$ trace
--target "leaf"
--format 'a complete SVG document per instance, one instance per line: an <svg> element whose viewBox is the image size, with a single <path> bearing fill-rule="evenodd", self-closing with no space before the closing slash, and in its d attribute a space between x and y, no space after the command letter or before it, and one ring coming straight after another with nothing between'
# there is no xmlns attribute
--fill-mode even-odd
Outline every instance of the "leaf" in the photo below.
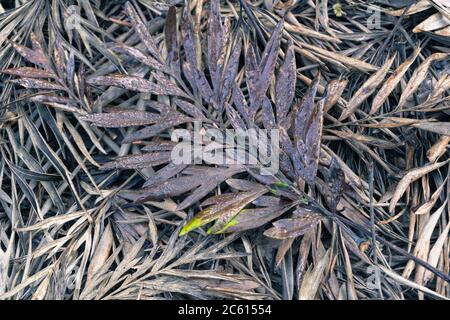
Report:
<svg viewBox="0 0 450 320"><path fill-rule="evenodd" d="M232 166L228 168L220 170L215 170L208 172L207 176L202 179L204 179L202 185L198 187L195 191L186 197L178 206L177 210L183 210L204 197L221 183L235 174L239 173L245 170L242 166Z"/></svg>
<svg viewBox="0 0 450 320"><path fill-rule="evenodd" d="M125 5L125 10L135 31L151 55L152 54L155 58L159 58L159 52L154 40L150 34L146 26L139 16L136 10L130 2L126 2Z"/></svg>
<svg viewBox="0 0 450 320"><path fill-rule="evenodd" d="M299 290L299 300L311 300L315 299L318 290L322 281L325 272L329 264L330 257L333 249L329 249L318 262L314 267L314 268L307 271L304 276L301 286Z"/></svg>
<svg viewBox="0 0 450 320"><path fill-rule="evenodd" d="M381 83L384 79L391 66L395 59L396 55L394 54L391 58L387 59L383 66L368 79L356 92L351 99L347 104L338 121L342 121L344 120L354 113L357 108L372 94Z"/></svg>
<svg viewBox="0 0 450 320"><path fill-rule="evenodd" d="M51 72L45 70L27 67L20 67L18 68L14 68L3 70L0 71L2 73L19 76L21 77L28 78L55 78L55 73Z"/></svg>
<svg viewBox="0 0 450 320"><path fill-rule="evenodd" d="M223 66L219 64L219 60L222 54L223 49L225 44L220 12L220 0L212 0L211 2L210 13L208 21L208 38L207 36L208 44L208 65L210 72L214 88L218 88L219 86L222 75L222 70Z"/></svg>
<svg viewBox="0 0 450 320"><path fill-rule="evenodd" d="M60 180L60 176L53 174L43 173L26 169L15 165L12 163L7 162L14 170L17 174L26 179L34 181L56 181Z"/></svg>
<svg viewBox="0 0 450 320"><path fill-rule="evenodd" d="M413 30L414 33L418 33L426 31L432 31L434 30L443 28L450 25L450 19L438 12L430 16L425 20L416 26Z"/></svg>
<svg viewBox="0 0 450 320"><path fill-rule="evenodd" d="M173 127L184 123L193 122L195 119L187 117L177 113L173 113L175 114L168 115L160 118L159 122L151 126L149 126L127 135L123 140L122 143L129 143L134 141L139 140L150 138L168 129Z"/></svg>
<svg viewBox="0 0 450 320"><path fill-rule="evenodd" d="M189 12L189 6L184 6L181 19L180 26L182 36L183 40L183 46L185 51L186 57L186 61L189 66L189 68L195 72L198 70L197 59L197 51L196 42L194 34L193 26Z"/></svg>
<svg viewBox="0 0 450 320"><path fill-rule="evenodd" d="M447 147L450 143L450 136L448 136L442 135L435 144L430 147L427 152L427 157L430 162L434 162L442 156L446 151Z"/></svg>
<svg viewBox="0 0 450 320"><path fill-rule="evenodd" d="M159 165L167 162L170 160L171 154L170 152L152 152L150 153L146 153L135 155L123 156L117 158L113 161L106 163L99 168L103 170L118 169L141 169Z"/></svg>
<svg viewBox="0 0 450 320"><path fill-rule="evenodd" d="M265 188L250 192L242 192L233 194L231 198L226 198L210 207L201 211L190 220L186 224L180 232L180 236L181 236L195 229L215 220L218 220L214 226L208 230L208 233L216 233L221 231L227 224L231 220L248 204L267 191Z"/></svg>
<svg viewBox="0 0 450 320"><path fill-rule="evenodd" d="M45 80L29 78L22 77L24 78L18 79L10 80L10 82L17 84L29 89L38 89L57 90L66 90L64 87L58 84L54 83Z"/></svg>
<svg viewBox="0 0 450 320"><path fill-rule="evenodd" d="M345 181L345 175L339 164L339 163L334 156L331 160L328 174L326 179L328 186L331 199L331 208L335 211L340 200L343 194Z"/></svg>
<svg viewBox="0 0 450 320"><path fill-rule="evenodd" d="M52 227L60 225L87 215L91 210L87 211L89 212L83 211L78 211L48 218L30 226L21 228L16 228L17 233L18 232L27 232L41 230L48 229Z"/></svg>
<svg viewBox="0 0 450 320"><path fill-rule="evenodd" d="M192 117L198 119L205 119L205 117L200 109L195 106L195 105L188 102L187 101L176 98L172 100L183 112Z"/></svg>
<svg viewBox="0 0 450 320"><path fill-rule="evenodd" d="M97 126L104 127L120 128L123 127L136 126L152 124L156 123L162 119L160 115L153 113L142 111L136 110L131 111L123 111L108 113L104 113L90 114L79 116L79 119L85 121L92 123Z"/></svg>
<svg viewBox="0 0 450 320"><path fill-rule="evenodd" d="M274 70L279 51L280 43L280 38L283 30L284 24L283 18L275 27L269 40L262 54L261 61L259 67L259 73L260 77L258 83L257 92L257 96L261 98L265 95L270 83L270 80L274 72Z"/></svg>
<svg viewBox="0 0 450 320"><path fill-rule="evenodd" d="M130 76L118 74L117 75L101 76L97 76L91 77L87 79L87 83L91 85L95 85L114 86L125 89L133 91L144 92L153 94L158 95L175 95L184 96L185 94L181 91L172 83L162 78L158 79L159 84L157 84L139 77L135 76Z"/></svg>
<svg viewBox="0 0 450 320"><path fill-rule="evenodd" d="M402 107L407 100L419 87L425 79L428 72L430 66L433 61L441 60L449 57L449 54L441 53L435 53L431 55L423 62L419 66L414 72L409 81L406 87L403 91L399 100L398 107Z"/></svg>
<svg viewBox="0 0 450 320"><path fill-rule="evenodd" d="M419 129L428 131L447 136L450 136L450 122L431 122L423 121L425 122L412 123L411 126L412 126Z"/></svg>
<svg viewBox="0 0 450 320"><path fill-rule="evenodd" d="M333 80L328 83L326 90L328 92L325 94L327 97L324 107L324 112L328 112L339 100L348 83L348 80Z"/></svg>
<svg viewBox="0 0 450 320"><path fill-rule="evenodd" d="M228 232L226 233L237 232L241 232L247 230L256 229L277 218L290 209L290 205L281 204L277 206L270 206L262 208L248 209L244 209L235 217L231 220L229 222L222 232ZM259 197L261 198L265 196Z"/></svg>
<svg viewBox="0 0 450 320"><path fill-rule="evenodd" d="M91 281L107 260L110 254L113 245L114 239L111 226L112 225L108 224L103 232L101 237L96 247L93 255L90 261L88 270L87 271L87 281Z"/></svg>
<svg viewBox="0 0 450 320"><path fill-rule="evenodd" d="M294 123L295 137L296 139L305 140L307 135L308 127L311 121L311 117L314 112L315 104L315 99L320 79L320 73L317 74L312 83L309 87L307 91L304 95L299 105L296 106L293 111L294 115Z"/></svg>
<svg viewBox="0 0 450 320"><path fill-rule="evenodd" d="M239 58L241 54L242 44L241 36L239 34L232 45L232 51L230 56L227 62L226 67L223 73L223 77L222 86L220 90L221 94L219 102L219 110L223 110L224 105L226 100L230 93L232 86L235 82L238 69L239 65Z"/></svg>
<svg viewBox="0 0 450 320"><path fill-rule="evenodd" d="M402 178L397 185L390 201L389 208L389 213L394 213L396 204L400 199L410 184L425 175L447 164L450 160L446 160L448 161L439 162L427 165L419 168L415 168L408 171Z"/></svg>
<svg viewBox="0 0 450 320"><path fill-rule="evenodd" d="M159 170L154 174L144 183L143 187L146 188L162 183L173 177L184 170L187 166L186 164L175 164L171 162L163 168Z"/></svg>
<svg viewBox="0 0 450 320"><path fill-rule="evenodd" d="M174 70L175 66L179 70L179 57L178 38L176 8L175 6L171 6L168 11L167 14L164 32L165 38L164 36L167 53L167 57L166 61Z"/></svg>
<svg viewBox="0 0 450 320"><path fill-rule="evenodd" d="M373 101L371 109L369 114L373 114L379 110L390 94L395 88L401 80L406 72L414 61L420 52L420 47L417 47L408 59L399 66L390 77L386 80L381 88L378 92Z"/></svg>
<svg viewBox="0 0 450 320"><path fill-rule="evenodd" d="M433 214L429 216L420 232L413 251L413 255L420 258L420 257L425 256L425 260L427 258L429 247L429 242L438 221L444 211L446 205L445 203L437 209ZM403 272L402 276L408 279L414 267L415 263L413 260L409 260Z"/></svg>
<svg viewBox="0 0 450 320"><path fill-rule="evenodd" d="M431 266L436 267L441 256L442 251L445 243L448 239L448 235L450 230L450 223L449 221L439 237L436 241L429 253L428 262ZM431 272L427 270L425 273L424 278L424 283L426 283L431 280L433 276L432 272Z"/></svg>
<svg viewBox="0 0 450 320"><path fill-rule="evenodd" d="M276 106L277 120L279 124L284 120L288 113L293 101L295 95L296 77L296 63L295 58L294 47L292 41L289 41L288 47L283 64L279 72L275 90L276 94L275 104Z"/></svg>
<svg viewBox="0 0 450 320"><path fill-rule="evenodd" d="M115 43L108 46L110 50L120 53L125 54L150 67L156 70L164 71L165 69L164 65L152 57L145 54L141 51L140 50L122 43Z"/></svg>
<svg viewBox="0 0 450 320"><path fill-rule="evenodd" d="M311 212L304 208L300 208L296 211L299 216L293 218L281 219L273 223L273 227L265 231L264 234L269 237L284 240L282 239L294 238L304 234L310 230L314 227L320 222L322 218L321 214L315 212Z"/></svg>
<svg viewBox="0 0 450 320"><path fill-rule="evenodd" d="M31 139L34 145L38 146L41 151L44 155L52 164L59 174L67 183L72 191L78 203L83 207L81 204L81 200L78 195L77 190L74 185L71 178L70 173L64 164L54 151L48 145L34 124L28 117L23 117L24 120Z"/></svg>
<svg viewBox="0 0 450 320"><path fill-rule="evenodd" d="M322 133L323 117L323 108L325 99L321 99L316 106L314 102L320 77L320 74L318 74L303 98L298 110L293 111L298 113L294 114L294 138L297 152L296 153L298 158L291 156L294 164L299 172L297 173L306 180L309 184L313 185L317 173L320 150L320 145Z"/></svg>
<svg viewBox="0 0 450 320"><path fill-rule="evenodd" d="M420 215L429 214L429 213L436 203L441 194L446 183L446 179L436 190L428 201L420 206L417 210L413 210L415 215Z"/></svg>
<svg viewBox="0 0 450 320"><path fill-rule="evenodd" d="M51 72L50 64L48 59L37 39L35 35L32 32L30 36L33 44L33 49L28 48L19 44L13 43L12 44L15 50L24 58L30 62L39 66Z"/></svg>

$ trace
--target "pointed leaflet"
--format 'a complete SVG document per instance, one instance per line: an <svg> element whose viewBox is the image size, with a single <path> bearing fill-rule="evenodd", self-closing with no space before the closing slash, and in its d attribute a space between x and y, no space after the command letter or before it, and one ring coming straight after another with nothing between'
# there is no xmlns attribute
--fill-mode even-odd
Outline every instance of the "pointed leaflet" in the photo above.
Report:
<svg viewBox="0 0 450 320"><path fill-rule="evenodd" d="M294 49L292 41L289 41L287 52L285 56L284 62L279 72L276 84L276 108L277 120L279 124L287 115L292 104L295 95L296 77L296 65Z"/></svg>
<svg viewBox="0 0 450 320"><path fill-rule="evenodd" d="M56 181L60 180L60 176L53 174L43 173L36 171L30 170L17 166L12 163L11 163L5 159L7 164L14 170L17 175L19 175L25 179L31 180L34 181Z"/></svg>
<svg viewBox="0 0 450 320"><path fill-rule="evenodd" d="M292 145L282 130L280 138L285 150L290 156L299 176L305 179L309 184L313 184L317 171L323 120L323 110L324 98L316 106L314 102L320 79L320 73L318 73L310 87L308 89L299 106L296 106L293 111L294 115L294 140L297 151L292 151Z"/></svg>
<svg viewBox="0 0 450 320"><path fill-rule="evenodd" d="M237 201L235 201L225 209L221 210L221 212L213 226L208 230L208 233L221 233L225 231L229 226L229 222L233 220L241 211L244 207L268 191L266 188L262 188L255 190L248 193Z"/></svg>
<svg viewBox="0 0 450 320"><path fill-rule="evenodd" d="M276 123L274 114L271 102L267 97L264 97L262 105L262 112L263 124L265 129L270 130L276 128Z"/></svg>
<svg viewBox="0 0 450 320"><path fill-rule="evenodd" d="M314 111L315 99L317 92L320 80L320 73L317 74L307 91L303 97L299 105L295 106L293 111L294 115L294 135L295 139L306 140L307 128L309 125L311 117Z"/></svg>
<svg viewBox="0 0 450 320"><path fill-rule="evenodd" d="M258 93L258 83L260 78L260 74L258 68L258 64L257 64L255 52L252 45L250 43L246 51L245 60L245 68L246 82L249 96L250 100L250 108L249 112L252 120L257 109Z"/></svg>
<svg viewBox="0 0 450 320"><path fill-rule="evenodd" d="M220 231L224 225L243 209L249 203L267 191L265 188L251 192L242 192L233 194L230 199L228 196L221 201L208 208L201 211L190 220L186 224L180 232L180 235L183 235L214 220L219 219L220 222L212 227L208 232L214 233Z"/></svg>
<svg viewBox="0 0 450 320"><path fill-rule="evenodd" d="M358 91L353 95L351 99L347 104L339 119L340 121L344 120L354 113L357 108L370 96L381 83L384 79L391 66L394 61L396 54L394 54L391 58L387 59L384 65L368 79Z"/></svg>
<svg viewBox="0 0 450 320"><path fill-rule="evenodd" d="M104 127L120 128L121 127L136 126L152 124L156 123L162 119L163 117L157 114L143 111L134 110L132 111L123 111L108 113L101 113L91 114L79 116L79 119L85 121L89 122L97 126Z"/></svg>
<svg viewBox="0 0 450 320"><path fill-rule="evenodd" d="M319 213L312 212L304 208L299 208L295 212L296 214L293 218L283 219L277 221L273 223L273 227L265 231L264 234L269 237L284 240L284 239L293 238L304 234L310 230L314 227L321 221L322 217Z"/></svg>
<svg viewBox="0 0 450 320"><path fill-rule="evenodd" d="M166 130L178 125L185 123L193 122L195 119L187 117L179 113L174 112L165 116L160 118L159 122L151 126L145 127L129 134L123 139L122 143L130 143L134 141L139 140L150 138Z"/></svg>
<svg viewBox="0 0 450 320"><path fill-rule="evenodd" d="M221 80L221 76L222 66L218 64L224 45L224 38L222 25L221 21L220 10L220 0L211 0L210 11L208 22L208 64L211 76L212 81L214 88L217 88Z"/></svg>
<svg viewBox="0 0 450 320"><path fill-rule="evenodd" d="M378 92L373 101L371 109L369 114L373 114L378 111L383 104L389 96L390 94L396 87L403 77L406 72L414 61L420 52L420 47L417 47L408 59L400 65L390 77L386 80L381 88Z"/></svg>
<svg viewBox="0 0 450 320"><path fill-rule="evenodd" d="M239 65L239 58L241 53L242 43L240 33L236 38L233 47L232 52L227 62L226 67L224 70L222 85L220 89L220 93L219 110L222 110L227 99L230 93L232 86L235 82L238 69Z"/></svg>
<svg viewBox="0 0 450 320"><path fill-rule="evenodd" d="M250 105L253 119L256 112L261 106L263 96L265 95L270 83L274 70L279 51L280 39L284 24L284 20L281 20L276 26L269 41L266 46L261 58L260 64L258 65L256 60L256 56L252 45L249 45L246 54L245 64L246 78L251 103Z"/></svg>
<svg viewBox="0 0 450 320"><path fill-rule="evenodd" d="M323 123L323 111L324 99L321 99L317 104L313 114L311 116L309 125L304 142L301 140L297 141L297 149L299 152L304 165L304 172L300 172L300 173L310 185L314 185L314 180L317 174L319 158L320 154Z"/></svg>
<svg viewBox="0 0 450 320"><path fill-rule="evenodd" d="M10 165L11 170L11 171L14 175L17 182L21 190L30 203L32 207L36 212L41 219L42 215L38 201L35 194L28 183L27 183L22 175L16 171L14 167L11 166L9 162L8 160L6 164Z"/></svg>
<svg viewBox="0 0 450 320"><path fill-rule="evenodd" d="M180 25L183 41L183 45L186 57L187 62L194 71L198 70L197 61L197 53L196 42L194 36L194 32L192 23L189 11L189 5L186 5L183 10Z"/></svg>
<svg viewBox="0 0 450 320"><path fill-rule="evenodd" d="M177 24L176 7L172 5L169 9L167 14L164 33L165 37L165 42L167 53L167 63L174 69L179 69L179 58L178 37Z"/></svg>
<svg viewBox="0 0 450 320"><path fill-rule="evenodd" d="M450 159L449 160L435 163L431 164L418 168L411 169L408 173L404 175L397 185L390 201L389 208L389 213L394 213L396 204L400 199L410 184L425 175L443 166L448 163Z"/></svg>
<svg viewBox="0 0 450 320"><path fill-rule="evenodd" d="M245 168L240 166L231 166L231 167L224 169L217 170L217 168L210 168L207 172L207 176L205 176L202 185L200 186L180 203L177 208L179 210L183 210L204 197L221 183L227 179L240 172L245 171Z"/></svg>
<svg viewBox="0 0 450 320"><path fill-rule="evenodd" d="M236 109L245 121L248 127L252 127L253 125L253 120L250 118L249 113L249 109L246 101L241 89L240 89L236 83L234 83L233 86L232 95L232 99Z"/></svg>
<svg viewBox="0 0 450 320"><path fill-rule="evenodd" d="M248 180L231 178L226 180L226 183L231 187L239 191L251 191L256 189L260 189L263 185L259 184L260 183L250 181Z"/></svg>
<svg viewBox="0 0 450 320"><path fill-rule="evenodd" d="M287 206L277 206L273 207L250 209L245 209L241 210L239 214L227 223L227 228L218 233L229 232L237 232L254 229L258 228L280 216L287 211L291 207Z"/></svg>
<svg viewBox="0 0 450 320"><path fill-rule="evenodd" d="M230 122L230 123L235 130L245 130L246 128L246 126L244 122L238 113L232 106L227 103L226 106L225 110L227 115L227 117Z"/></svg>
<svg viewBox="0 0 450 320"><path fill-rule="evenodd" d="M51 72L45 70L28 67L21 67L17 68L13 68L4 70L0 70L1 74L2 73L19 76L21 77L32 78L55 78L55 73Z"/></svg>
<svg viewBox="0 0 450 320"><path fill-rule="evenodd" d="M176 164L172 162L170 162L170 163L150 176L150 178L144 183L143 187L146 188L160 184L164 182L173 177L184 170L187 166L186 164Z"/></svg>
<svg viewBox="0 0 450 320"><path fill-rule="evenodd" d="M181 176L170 179L162 183L158 184L151 185L150 187L142 189L137 201L141 202L145 201L149 199L156 199L154 200L162 199L170 197L178 196L192 190L201 185L204 181L204 175L191 175L187 176Z"/></svg>
<svg viewBox="0 0 450 320"><path fill-rule="evenodd" d="M136 155L132 155L124 156L117 158L115 160L102 165L100 169L104 170L117 169L141 169L159 165L170 161L171 152L152 152L150 153L145 153Z"/></svg>
<svg viewBox="0 0 450 320"><path fill-rule="evenodd" d="M147 27L141 19L136 10L130 2L125 3L125 10L135 31L148 50L155 58L159 59L160 55L157 47L154 41L147 28Z"/></svg>
<svg viewBox="0 0 450 320"><path fill-rule="evenodd" d="M103 76L94 76L87 79L87 83L91 85L99 85L114 86L125 89L133 91L144 92L151 93L157 95L166 95L185 96L184 92L180 90L170 81L165 79L160 76L158 78L158 84L136 76L130 76L119 74L115 75Z"/></svg>
<svg viewBox="0 0 450 320"><path fill-rule="evenodd" d="M188 6L184 7L181 23L181 27L183 38L183 44L184 50L186 57L186 62L183 66L184 72L185 74L189 73L189 77L191 77L194 82L190 84L192 85L193 83L202 97L208 104L212 104L214 108L218 108L217 103L214 103L213 97L214 95L213 91L205 75L199 68L197 59L197 55L202 53L197 51L196 42L193 26L189 12Z"/></svg>
<svg viewBox="0 0 450 320"><path fill-rule="evenodd" d="M329 192L330 197L331 197L330 201L332 210L335 211L338 204L342 195L343 195L345 179L345 175L339 164L339 163L334 156L331 160L329 169L326 181L328 186Z"/></svg>
<svg viewBox="0 0 450 320"><path fill-rule="evenodd" d="M171 151L173 148L177 143L177 142L162 140L156 140L145 145L141 150L144 151Z"/></svg>
<svg viewBox="0 0 450 320"><path fill-rule="evenodd" d="M188 115L197 119L204 119L205 117L202 112L197 106L186 101L176 98L172 100L182 111Z"/></svg>
<svg viewBox="0 0 450 320"><path fill-rule="evenodd" d="M259 70L261 75L266 76L271 76L273 72L278 54L282 32L284 27L284 21L282 18L277 24L272 32L271 36L262 54L261 59ZM262 79L269 79L265 77Z"/></svg>
<svg viewBox="0 0 450 320"><path fill-rule="evenodd" d="M398 107L402 107L407 100L419 87L421 85L427 74L430 66L433 61L445 59L450 55L446 53L434 53L427 58L414 72L409 81L406 87L403 91L399 101Z"/></svg>
<svg viewBox="0 0 450 320"><path fill-rule="evenodd" d="M325 102L324 108L324 112L328 112L339 100L348 83L348 80L333 80L327 85L326 90L327 99Z"/></svg>
<svg viewBox="0 0 450 320"><path fill-rule="evenodd" d="M62 86L58 84L50 82L45 80L28 78L22 78L18 79L10 80L10 82L15 83L29 89L37 89L56 90L64 90L66 89Z"/></svg>
<svg viewBox="0 0 450 320"><path fill-rule="evenodd" d="M164 65L159 62L155 59L139 50L135 48L122 43L115 43L108 46L110 50L120 53L125 54L150 67L154 69L164 71L165 68Z"/></svg>
<svg viewBox="0 0 450 320"><path fill-rule="evenodd" d="M38 42L36 36L32 33L30 37L32 38L33 49L31 49L21 45L13 43L12 44L15 50L24 58L30 62L35 64L51 72L50 63L46 55L43 51L42 48Z"/></svg>
<svg viewBox="0 0 450 320"><path fill-rule="evenodd" d="M222 168L196 167L189 167L182 172L185 174L191 174L177 177L168 180L160 184L143 189L142 192L137 201L140 202L150 199L162 199L175 196L178 196L187 192L191 191L188 197L185 198L183 202L178 205L177 210L183 210L201 199L215 188L219 184L233 175L244 170L243 168L238 167ZM188 169L191 169L191 173Z"/></svg>
<svg viewBox="0 0 450 320"><path fill-rule="evenodd" d="M203 201L202 200L201 206L204 207L218 204L233 200L236 196L236 193L224 193L226 194L215 195L217 196L212 196Z"/></svg>
<svg viewBox="0 0 450 320"><path fill-rule="evenodd" d="M184 97L188 97L184 91L180 90L180 89L172 80L165 78L167 77L162 74L157 72L152 72L152 76L155 78L158 83L158 85L162 87L164 89L163 94L177 96Z"/></svg>

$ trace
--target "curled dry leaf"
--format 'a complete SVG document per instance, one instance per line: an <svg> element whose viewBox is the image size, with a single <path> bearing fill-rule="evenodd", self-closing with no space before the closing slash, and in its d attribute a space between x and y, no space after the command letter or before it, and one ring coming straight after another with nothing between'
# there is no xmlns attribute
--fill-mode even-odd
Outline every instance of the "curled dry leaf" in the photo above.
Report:
<svg viewBox="0 0 450 320"><path fill-rule="evenodd" d="M376 89L381 83L384 79L394 61L396 55L393 55L391 58L387 59L383 66L368 79L355 93L347 104L339 119L341 121L346 119L355 112L355 111L368 97L374 93Z"/></svg>
<svg viewBox="0 0 450 320"><path fill-rule="evenodd" d="M373 114L378 111L383 104L391 93L396 87L403 77L406 72L414 61L420 52L420 48L418 46L414 51L409 58L398 67L393 73L384 83L380 90L377 93L372 103L371 109L369 114Z"/></svg>
<svg viewBox="0 0 450 320"><path fill-rule="evenodd" d="M414 72L409 81L406 87L403 91L399 101L398 106L399 107L403 106L404 104L411 95L416 92L416 91L422 83L426 77L430 66L432 62L447 58L449 55L445 53L435 53L426 58L422 63Z"/></svg>
<svg viewBox="0 0 450 320"><path fill-rule="evenodd" d="M419 168L415 168L408 171L399 182L397 185L390 201L389 208L390 213L394 213L396 205L404 193L411 183L422 177L427 174L447 164L450 160L439 162L427 165Z"/></svg>
<svg viewBox="0 0 450 320"><path fill-rule="evenodd" d="M338 102L342 95L348 83L348 80L344 79L340 80L334 80L330 81L326 88L327 94L326 93L327 98L325 102L324 108L324 112L327 112Z"/></svg>
<svg viewBox="0 0 450 320"><path fill-rule="evenodd" d="M448 136L442 135L435 144L433 144L427 152L427 157L430 162L433 162L440 158L446 151L450 142L450 136Z"/></svg>

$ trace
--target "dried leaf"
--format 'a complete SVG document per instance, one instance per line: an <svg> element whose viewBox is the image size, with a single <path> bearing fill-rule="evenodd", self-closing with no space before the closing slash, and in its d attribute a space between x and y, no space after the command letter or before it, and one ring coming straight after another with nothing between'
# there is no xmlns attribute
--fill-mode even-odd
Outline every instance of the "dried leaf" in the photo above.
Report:
<svg viewBox="0 0 450 320"><path fill-rule="evenodd" d="M347 104L339 119L340 121L344 120L354 113L357 108L372 94L381 83L384 79L390 68L395 59L395 54L391 58L387 59L383 66L376 72L360 87Z"/></svg>
<svg viewBox="0 0 450 320"><path fill-rule="evenodd" d="M410 184L425 175L447 164L450 160L440 162L427 165L419 168L415 168L408 171L399 182L396 187L390 202L389 207L389 212L394 214L396 204L400 199Z"/></svg>

